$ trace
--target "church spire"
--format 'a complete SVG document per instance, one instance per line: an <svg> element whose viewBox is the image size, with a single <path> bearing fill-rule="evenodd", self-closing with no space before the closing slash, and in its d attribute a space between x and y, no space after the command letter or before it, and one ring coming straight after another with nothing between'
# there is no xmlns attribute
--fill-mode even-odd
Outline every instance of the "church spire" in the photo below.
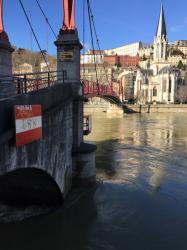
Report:
<svg viewBox="0 0 187 250"><path fill-rule="evenodd" d="M165 18L163 4L161 4L160 16L159 19L157 28L156 37L163 37L163 35L166 39L167 35L166 27Z"/></svg>
<svg viewBox="0 0 187 250"><path fill-rule="evenodd" d="M168 44L167 35L165 19L163 6L161 3L161 7L159 21L158 23L156 35L154 41L154 61L166 61L167 59L167 48Z"/></svg>

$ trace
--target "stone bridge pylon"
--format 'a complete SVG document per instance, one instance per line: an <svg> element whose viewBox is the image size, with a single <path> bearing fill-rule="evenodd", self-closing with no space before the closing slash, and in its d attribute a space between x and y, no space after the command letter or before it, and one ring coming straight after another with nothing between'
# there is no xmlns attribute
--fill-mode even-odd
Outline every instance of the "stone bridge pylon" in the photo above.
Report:
<svg viewBox="0 0 187 250"><path fill-rule="evenodd" d="M58 38L55 42L57 49L57 65L56 80L53 73L52 82L49 78L52 72L46 72L45 78L39 78L38 75L30 77L18 75L12 76L12 70L11 55L13 51L7 35L4 31L2 13L2 0L0 0L0 109L0 198L4 199L9 193L9 197L16 197L17 200L25 200L36 203L43 198L44 204L54 200L54 195L61 193L64 199L73 184L90 184L95 182L96 173L95 168L95 154L96 146L84 143L83 134L83 102L84 98L82 85L80 81L80 51L82 46L79 40L74 20L74 0L70 1L64 0L64 20ZM31 136L26 141L31 140L31 142L17 146L16 141L17 133ZM41 107L41 114L28 116L27 109L31 110L36 105ZM34 140L34 133L39 127L43 129L40 138ZM16 118L15 111L15 107L19 107L23 114ZM11 191L17 191L15 195L10 195ZM29 195L28 193L22 190L29 190ZM53 181L56 188L52 187ZM64 72L66 76L64 79Z"/></svg>

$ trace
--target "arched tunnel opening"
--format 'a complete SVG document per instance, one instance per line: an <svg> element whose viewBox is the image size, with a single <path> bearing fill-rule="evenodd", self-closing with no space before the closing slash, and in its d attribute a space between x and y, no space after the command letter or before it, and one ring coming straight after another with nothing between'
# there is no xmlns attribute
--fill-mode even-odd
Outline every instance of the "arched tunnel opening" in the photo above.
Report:
<svg viewBox="0 0 187 250"><path fill-rule="evenodd" d="M42 170L34 168L22 168L5 174L0 177L0 202L7 205L17 207L38 206L59 206L63 204L63 196L57 184L53 178L49 174Z"/></svg>

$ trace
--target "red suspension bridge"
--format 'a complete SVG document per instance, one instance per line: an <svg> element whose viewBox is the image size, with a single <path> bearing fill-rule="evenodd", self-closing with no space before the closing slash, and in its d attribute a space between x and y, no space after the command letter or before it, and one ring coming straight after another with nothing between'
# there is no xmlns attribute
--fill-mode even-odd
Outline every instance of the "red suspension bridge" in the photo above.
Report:
<svg viewBox="0 0 187 250"><path fill-rule="evenodd" d="M11 70L6 72L8 76L6 76L3 72L3 76L0 75L0 83L5 81L13 82L16 89L17 94L26 94L30 92L37 91L42 89L51 87L56 84L63 83L68 81L67 73L65 69L61 74L59 71L50 71L46 58L41 49L41 47L35 33L24 7L22 1L20 0L20 3L25 15L29 25L41 52L44 60L48 68L48 72L44 72L34 73L15 75L11 75ZM93 32L95 34L99 49L100 51L99 40L96 31L93 16L91 9L90 3L91 2L87 1L90 26L90 29L94 59L96 78L95 82L86 80L81 80L81 83L84 89L84 96L87 98L98 97L106 99L113 102L117 104L121 103L123 94L123 89L121 81L117 83L109 82L109 80L107 84L103 84L99 83L98 78L97 65L95 59L95 51L93 39ZM74 0L72 1L63 0L64 12L64 20L62 28L62 33L64 34L68 33L72 34L76 31L74 16ZM2 0L0 0L0 40L6 43L10 46L8 36L4 30L3 24L2 11ZM48 20L43 11L42 13L53 31L53 30ZM106 79L108 78L106 70L103 64L104 70L106 73ZM41 10L42 10L40 5L38 1L37 2Z"/></svg>
<svg viewBox="0 0 187 250"><path fill-rule="evenodd" d="M55 85L56 84L62 84L66 82L67 78L67 76L66 71L53 71L49 72L32 73L26 74L17 74L10 78L10 76L4 76L0 78L7 81L13 81L16 87L17 93L18 94L25 94L31 92L38 91L45 88L48 88ZM85 80L81 80L81 83L84 89L84 96L87 98L99 97L115 103L118 104L122 101L123 89L122 83L118 82L116 87L116 82L115 84L115 88L113 83L107 84L101 84L91 81ZM62 77L57 80L57 75L61 75Z"/></svg>
<svg viewBox="0 0 187 250"><path fill-rule="evenodd" d="M85 97L90 98L94 97L98 97L102 98L107 99L116 103L120 103L122 100L123 89L122 84L123 83L119 82L117 87L114 88L114 84L112 83L106 85L97 83L92 81L84 80L82 83L84 87L84 93Z"/></svg>

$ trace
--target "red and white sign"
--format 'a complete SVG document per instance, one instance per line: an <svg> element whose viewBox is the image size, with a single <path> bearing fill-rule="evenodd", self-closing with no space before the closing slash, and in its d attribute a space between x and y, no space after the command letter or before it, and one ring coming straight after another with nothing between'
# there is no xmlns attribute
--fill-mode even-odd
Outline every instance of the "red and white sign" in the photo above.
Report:
<svg viewBox="0 0 187 250"><path fill-rule="evenodd" d="M15 108L15 116L16 122L15 120L16 136L16 146L19 147L28 144L41 138L42 138L42 110L41 105L16 105Z"/></svg>

